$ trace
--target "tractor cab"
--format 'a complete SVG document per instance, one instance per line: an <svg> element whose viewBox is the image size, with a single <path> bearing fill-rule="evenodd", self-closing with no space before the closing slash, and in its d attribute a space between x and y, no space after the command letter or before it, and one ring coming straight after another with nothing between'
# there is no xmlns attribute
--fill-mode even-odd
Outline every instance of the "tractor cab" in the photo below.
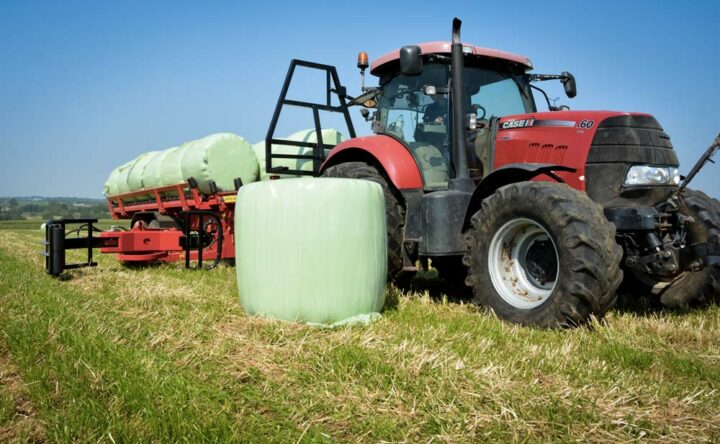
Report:
<svg viewBox="0 0 720 444"><path fill-rule="evenodd" d="M401 51L397 50L379 58L372 66L371 73L380 78L374 101L376 108L372 128L375 133L390 136L407 146L417 163L422 175L425 190L447 189L449 180L457 176L451 141L453 120L451 85L450 42L423 43L415 47L420 57L420 68L411 73L401 66ZM525 72L531 68L529 60L525 57L472 46L464 46L464 69L463 108L469 112L466 122L461 123L469 132L465 145L469 176L477 182L492 169L492 140L500 117L535 112L536 108L530 88L530 78Z"/></svg>

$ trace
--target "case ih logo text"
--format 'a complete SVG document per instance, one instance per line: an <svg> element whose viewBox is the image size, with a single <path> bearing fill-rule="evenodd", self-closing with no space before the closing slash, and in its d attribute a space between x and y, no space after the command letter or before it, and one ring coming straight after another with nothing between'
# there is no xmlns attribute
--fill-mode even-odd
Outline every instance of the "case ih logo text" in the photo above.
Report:
<svg viewBox="0 0 720 444"><path fill-rule="evenodd" d="M529 119L513 120L507 121L503 123L501 129L507 129L522 128L534 126L533 125L535 121L534 117Z"/></svg>

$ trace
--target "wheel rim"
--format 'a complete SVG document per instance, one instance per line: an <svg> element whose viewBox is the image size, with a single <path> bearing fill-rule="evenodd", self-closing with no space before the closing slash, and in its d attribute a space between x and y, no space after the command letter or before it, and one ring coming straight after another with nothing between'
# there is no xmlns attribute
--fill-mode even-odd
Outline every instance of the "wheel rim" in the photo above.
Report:
<svg viewBox="0 0 720 444"><path fill-rule="evenodd" d="M488 253L488 264L490 276L494 287L503 300L514 307L522 309L530 309L541 305L550 297L556 285L559 272L559 260L556 246L552 238L543 226L529 218L516 218L504 224L493 236Z"/></svg>

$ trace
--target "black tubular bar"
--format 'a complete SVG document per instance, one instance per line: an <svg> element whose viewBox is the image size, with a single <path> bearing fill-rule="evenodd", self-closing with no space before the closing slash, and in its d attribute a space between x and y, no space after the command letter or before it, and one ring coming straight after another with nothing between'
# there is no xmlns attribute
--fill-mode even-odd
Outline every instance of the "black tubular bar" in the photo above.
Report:
<svg viewBox="0 0 720 444"><path fill-rule="evenodd" d="M315 154L304 154L300 155L286 154L278 154L273 156L275 157L273 158L282 159L300 159L311 160L316 158Z"/></svg>
<svg viewBox="0 0 720 444"><path fill-rule="evenodd" d="M184 240L185 268L190 269L190 255L193 245L192 239L196 239L197 263L196 269L204 269L208 270L216 267L219 263L222 257L223 235L223 228L220 217L215 212L204 210L192 210L181 213L184 218L183 230ZM206 216L208 217L207 221L215 220L217 227L217 252L216 257L212 264L208 267L203 267L203 255L205 236L206 238L205 228ZM192 219L193 216L198 216L198 221L197 238L191 237Z"/></svg>
<svg viewBox="0 0 720 444"><path fill-rule="evenodd" d="M343 112L341 107L337 106L331 106L319 104L311 104L312 107L316 107L322 111L337 112ZM308 107L306 102L299 101L286 99L282 101L283 105L295 106L302 107Z"/></svg>
<svg viewBox="0 0 720 444"><path fill-rule="evenodd" d="M289 171L292 171L287 167L275 167L269 172L272 174L288 174ZM300 176L313 176L315 175L313 171L306 171L301 170L297 171L294 171L293 174Z"/></svg>
<svg viewBox="0 0 720 444"><path fill-rule="evenodd" d="M271 143L277 144L281 144L289 146L305 147L312 148L318 144L314 143L301 141L296 141L281 139L271 139ZM323 148L331 148L335 145L327 144L323 144Z"/></svg>
<svg viewBox="0 0 720 444"><path fill-rule="evenodd" d="M322 135L322 130L320 126L320 122L319 111L317 106L313 106L312 109L315 126L316 136L317 143L313 149L314 158L313 163L313 172L319 172L322 164L325 158L324 145ZM328 101L330 101L330 96L328 92ZM329 89L329 83L328 85L328 91Z"/></svg>
<svg viewBox="0 0 720 444"><path fill-rule="evenodd" d="M325 149L334 147L324 143L322 139L322 127L320 123L320 111L342 113L350 137L355 139L356 135L346 102L345 89L341 86L336 67L297 59L292 59L282 89L267 132L265 143L266 152L265 169L267 173L271 173L281 171L285 174L298 175L319 175L320 168L325 158ZM314 124L317 139L316 143L282 140L274 137L278 121L284 106L292 106L312 109ZM326 88L325 95L325 104L286 99L287 94L297 67L300 67L325 71ZM309 172L285 167L273 168L273 159L313 160L313 171ZM301 154L294 155L282 154L274 154L272 149L273 145L307 147L313 149L313 155ZM332 106L332 93L336 93L340 106Z"/></svg>
<svg viewBox="0 0 720 444"><path fill-rule="evenodd" d="M46 248L41 254L45 257L45 264L46 272L53 276L58 276L68 269L97 266L97 263L93 261L93 249L101 246L102 239L93 237L93 233L96 229L97 219L66 219L50 220L45 223L45 240L40 243ZM70 264L66 264L66 251L72 249L87 249L87 261L82 263ZM77 233L77 238L67 237L66 229L68 225L74 224L83 224L78 229L71 231ZM85 227L88 234L84 237L80 237L80 231Z"/></svg>

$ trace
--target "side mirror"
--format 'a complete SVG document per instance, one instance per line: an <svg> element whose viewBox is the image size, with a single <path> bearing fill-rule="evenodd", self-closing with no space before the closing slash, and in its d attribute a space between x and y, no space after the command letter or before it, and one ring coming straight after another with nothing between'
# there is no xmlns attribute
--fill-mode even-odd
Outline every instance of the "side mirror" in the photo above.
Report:
<svg viewBox="0 0 720 444"><path fill-rule="evenodd" d="M405 46L400 49L400 66L402 74L408 76L415 76L420 74L423 70L420 47L415 45L408 45L410 46Z"/></svg>
<svg viewBox="0 0 720 444"><path fill-rule="evenodd" d="M566 95L570 98L574 98L577 93L576 84L574 76L568 72L562 72L561 75L562 76L561 81L563 84Z"/></svg>

